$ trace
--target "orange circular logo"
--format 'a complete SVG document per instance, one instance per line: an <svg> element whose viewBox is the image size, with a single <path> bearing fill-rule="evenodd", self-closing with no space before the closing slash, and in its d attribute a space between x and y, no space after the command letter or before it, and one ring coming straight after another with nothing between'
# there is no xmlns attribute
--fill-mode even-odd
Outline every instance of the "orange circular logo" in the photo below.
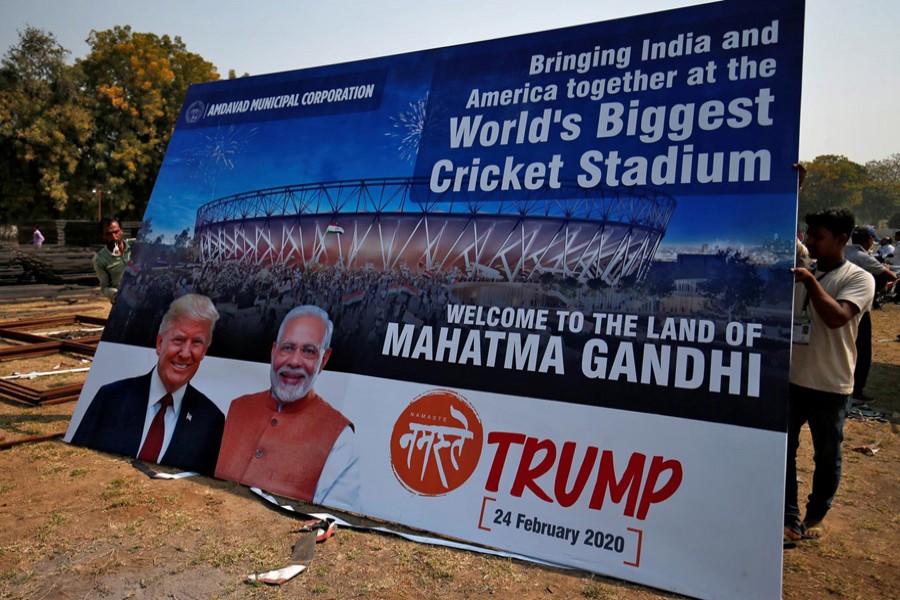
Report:
<svg viewBox="0 0 900 600"><path fill-rule="evenodd" d="M397 420L393 429L390 451L393 471L402 484L411 492L425 496L438 496L446 494L458 488L471 476L478 464L483 444L483 428L476 412L462 396L451 390L440 389L426 392L411 402Z"/></svg>

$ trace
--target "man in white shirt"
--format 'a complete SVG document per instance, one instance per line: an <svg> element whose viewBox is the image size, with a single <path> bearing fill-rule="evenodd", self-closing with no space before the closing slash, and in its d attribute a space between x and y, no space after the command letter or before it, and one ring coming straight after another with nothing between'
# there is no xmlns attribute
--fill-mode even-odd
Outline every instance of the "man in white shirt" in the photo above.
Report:
<svg viewBox="0 0 900 600"><path fill-rule="evenodd" d="M848 396L853 392L853 377L856 355L855 339L862 314L870 307L874 296L874 280L869 274L844 258L844 249L854 228L855 218L848 209L832 208L807 215L807 246L813 259L817 260L816 272L800 267L791 270L795 275L793 350L791 357L785 495L784 539L791 542L819 535L821 523L830 508L840 482L843 432ZM802 520L798 502L796 458L801 428L809 423L815 454L815 468L805 516Z"/></svg>
<svg viewBox="0 0 900 600"><path fill-rule="evenodd" d="M877 258L882 262L891 262L892 256L895 252L895 247L890 237L885 237L880 240L879 246L874 253Z"/></svg>

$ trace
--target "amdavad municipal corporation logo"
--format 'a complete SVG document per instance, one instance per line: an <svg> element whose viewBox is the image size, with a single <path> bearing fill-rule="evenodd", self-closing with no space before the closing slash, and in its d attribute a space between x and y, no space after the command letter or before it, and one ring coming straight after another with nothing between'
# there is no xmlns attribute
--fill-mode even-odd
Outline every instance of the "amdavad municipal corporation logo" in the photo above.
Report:
<svg viewBox="0 0 900 600"><path fill-rule="evenodd" d="M477 413L463 397L451 390L437 389L424 393L412 401L396 421L391 438L390 454L392 467L396 476L409 491L424 496L438 496L447 494L464 484L477 467L483 444L483 428Z"/></svg>
<svg viewBox="0 0 900 600"><path fill-rule="evenodd" d="M188 124L195 124L204 116L206 107L203 101L197 100L191 104L186 113L185 120Z"/></svg>

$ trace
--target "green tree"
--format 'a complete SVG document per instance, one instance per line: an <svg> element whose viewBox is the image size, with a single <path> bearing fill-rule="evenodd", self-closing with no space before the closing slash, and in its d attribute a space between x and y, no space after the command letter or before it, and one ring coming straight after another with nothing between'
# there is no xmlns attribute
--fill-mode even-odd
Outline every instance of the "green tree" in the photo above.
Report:
<svg viewBox="0 0 900 600"><path fill-rule="evenodd" d="M90 176L113 197L115 211L132 216L140 216L145 208L188 86L192 83L219 79L215 66L196 54L189 52L180 38L133 32L128 25L103 31L92 31L87 40L91 48L89 55L78 63L84 74L86 90L95 116L95 130L88 146Z"/></svg>
<svg viewBox="0 0 900 600"><path fill-rule="evenodd" d="M18 43L7 50L0 64L0 210L10 221L40 218L51 218L84 209L90 198L80 169L83 149L92 128L92 116L85 106L77 69L64 62L69 52L57 42L53 34L33 27L27 27L19 36Z"/></svg>
<svg viewBox="0 0 900 600"><path fill-rule="evenodd" d="M877 224L888 219L891 215L900 210L900 185L896 185L874 182L870 182L862 188L863 201L856 213L857 219L862 222Z"/></svg>
<svg viewBox="0 0 900 600"><path fill-rule="evenodd" d="M642 295L647 297L660 298L671 296L675 290L675 281L671 273L666 270L651 268L644 280L638 283L638 287Z"/></svg>
<svg viewBox="0 0 900 600"><path fill-rule="evenodd" d="M886 158L866 163L865 167L867 174L868 180L863 190L863 203L858 215L860 220L875 223L879 223L889 219L900 210L900 154L896 153Z"/></svg>
<svg viewBox="0 0 900 600"><path fill-rule="evenodd" d="M183 250L187 249L191 246L192 240L189 229L185 228L175 237L174 242L174 247L178 250Z"/></svg>
<svg viewBox="0 0 900 600"><path fill-rule="evenodd" d="M888 220L888 227L900 230L900 211L891 215Z"/></svg>
<svg viewBox="0 0 900 600"><path fill-rule="evenodd" d="M764 296L763 281L751 259L737 250L727 250L716 253L720 260L716 266L710 269L707 280L699 285L700 294L706 299L707 307L714 312L720 314L730 322L736 318L746 316L749 308L760 304Z"/></svg>
<svg viewBox="0 0 900 600"><path fill-rule="evenodd" d="M843 156L835 155L822 155L806 165L807 174L799 195L799 212L801 216L833 206L844 206L855 210L862 203L863 197L862 190L867 179L866 170L863 166L853 162Z"/></svg>
<svg viewBox="0 0 900 600"><path fill-rule="evenodd" d="M152 216L151 218L147 218L141 221L138 232L137 237L138 241L142 242L149 241L153 231Z"/></svg>
<svg viewBox="0 0 900 600"><path fill-rule="evenodd" d="M900 153L895 153L890 156L881 160L875 160L868 162L865 166L869 179L874 182L900 185Z"/></svg>

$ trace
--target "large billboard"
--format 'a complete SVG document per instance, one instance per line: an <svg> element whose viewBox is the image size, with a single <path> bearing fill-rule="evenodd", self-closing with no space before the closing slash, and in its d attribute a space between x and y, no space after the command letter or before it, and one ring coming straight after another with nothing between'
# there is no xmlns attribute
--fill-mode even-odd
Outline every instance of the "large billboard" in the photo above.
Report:
<svg viewBox="0 0 900 600"><path fill-rule="evenodd" d="M781 591L781 545L795 212L804 2L720 3L434 50L190 87L150 201L137 245L67 435L75 443L197 471L294 497L558 563L701 597L776 597Z"/></svg>

